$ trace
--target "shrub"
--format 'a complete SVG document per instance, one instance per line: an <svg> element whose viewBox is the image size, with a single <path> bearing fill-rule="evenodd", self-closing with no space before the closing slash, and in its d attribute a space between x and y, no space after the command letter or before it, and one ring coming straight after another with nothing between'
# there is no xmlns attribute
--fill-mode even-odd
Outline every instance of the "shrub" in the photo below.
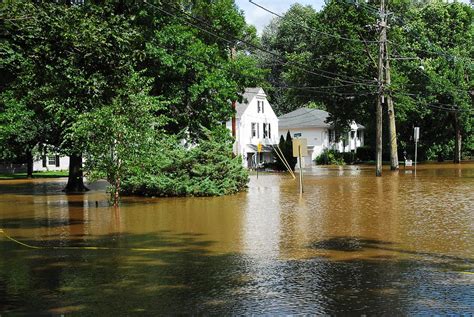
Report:
<svg viewBox="0 0 474 317"><path fill-rule="evenodd" d="M339 154L343 155L342 156L343 161L347 164L353 164L355 161L355 153L353 152L344 152Z"/></svg>
<svg viewBox="0 0 474 317"><path fill-rule="evenodd" d="M290 166L292 170L294 170L297 162L297 158L293 157L293 148L291 135L289 131L287 132L286 141L282 134L278 145L286 160ZM273 155L276 161L273 167L275 170L284 171L288 170L286 166L280 158L280 152L276 153L276 150L273 150Z"/></svg>
<svg viewBox="0 0 474 317"><path fill-rule="evenodd" d="M315 160L314 160L317 165L344 165L345 163L342 153L332 149L326 149L318 156L317 156Z"/></svg>
<svg viewBox="0 0 474 317"><path fill-rule="evenodd" d="M206 137L200 140L198 145L188 148L180 144L178 138L170 138L159 141L152 154L148 158L144 158L141 163L131 174L124 178L122 188L123 194L130 195L159 196L214 196L232 194L244 189L248 182L248 172L242 165L241 156L234 157L232 151L232 139L227 131L219 127L213 131L206 131Z"/></svg>
<svg viewBox="0 0 474 317"><path fill-rule="evenodd" d="M375 151L371 148L368 146L365 146L357 148L356 156L356 160L365 162L368 161L375 160L375 156L374 155Z"/></svg>

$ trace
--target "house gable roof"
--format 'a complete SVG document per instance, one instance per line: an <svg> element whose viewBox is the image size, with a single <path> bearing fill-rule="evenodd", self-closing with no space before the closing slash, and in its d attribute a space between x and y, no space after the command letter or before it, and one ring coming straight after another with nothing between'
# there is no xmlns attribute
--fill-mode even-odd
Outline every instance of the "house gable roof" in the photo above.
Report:
<svg viewBox="0 0 474 317"><path fill-rule="evenodd" d="M327 118L331 115L327 111L303 107L286 114L279 117L279 125L280 129L301 128L326 128L330 129L333 128L332 124L326 122ZM362 124L354 123L357 125L357 129L361 130L366 128Z"/></svg>
<svg viewBox="0 0 474 317"><path fill-rule="evenodd" d="M329 117L329 113L327 111L303 107L286 114L279 117L279 128L281 129L296 128L294 127L303 128L314 128L312 127L321 128L330 128L330 124L325 121Z"/></svg>
<svg viewBox="0 0 474 317"><path fill-rule="evenodd" d="M236 118L241 118L243 114L244 114L248 107L251 102L257 95L261 97L266 98L266 95L263 89L259 87L254 87L256 88L246 88L244 93L243 95L243 99L241 103L237 102L236 105Z"/></svg>

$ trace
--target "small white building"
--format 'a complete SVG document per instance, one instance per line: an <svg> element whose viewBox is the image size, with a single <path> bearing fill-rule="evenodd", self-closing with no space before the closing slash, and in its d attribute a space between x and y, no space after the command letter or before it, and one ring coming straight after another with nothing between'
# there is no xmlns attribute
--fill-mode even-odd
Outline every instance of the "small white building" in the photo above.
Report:
<svg viewBox="0 0 474 317"><path fill-rule="evenodd" d="M277 144L279 139L279 130L278 119L271 106L263 89L258 87L256 88L248 88L244 91L242 103L236 103L235 127L236 129L235 133L234 154L242 156L244 166L250 168L254 167L257 163L273 161L272 153L273 145ZM258 143L262 143L262 151L257 159ZM226 123L227 128L232 131L232 119Z"/></svg>
<svg viewBox="0 0 474 317"><path fill-rule="evenodd" d="M364 133L365 127L352 121L347 136L342 136L336 138L336 132L329 123L326 122L330 114L323 110L307 108L303 107L279 117L279 134L285 137L289 130L292 137L299 137L307 139L308 151L308 155L302 165L307 166L314 165L314 159L326 149L334 149L340 152L356 152L356 149L364 145ZM335 142L337 138L339 141Z"/></svg>
<svg viewBox="0 0 474 317"><path fill-rule="evenodd" d="M48 153L46 154L40 155L34 158L33 165L33 171L60 171L69 169L69 156L61 156L54 153Z"/></svg>

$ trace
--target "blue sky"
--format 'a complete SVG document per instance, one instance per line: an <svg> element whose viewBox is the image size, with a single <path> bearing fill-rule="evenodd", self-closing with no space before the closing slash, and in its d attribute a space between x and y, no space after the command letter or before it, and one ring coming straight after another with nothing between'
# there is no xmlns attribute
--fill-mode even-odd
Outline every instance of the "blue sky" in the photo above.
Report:
<svg viewBox="0 0 474 317"><path fill-rule="evenodd" d="M259 33L260 34L263 29L271 20L275 16L255 6L248 1L250 0L235 0L236 3L245 13L247 23L252 24L256 26ZM324 4L324 0L255 0L255 2L277 13L282 13L286 12L291 5L295 3L298 3L306 5L312 5L316 10L320 10ZM462 0L459 2L469 3L469 0Z"/></svg>

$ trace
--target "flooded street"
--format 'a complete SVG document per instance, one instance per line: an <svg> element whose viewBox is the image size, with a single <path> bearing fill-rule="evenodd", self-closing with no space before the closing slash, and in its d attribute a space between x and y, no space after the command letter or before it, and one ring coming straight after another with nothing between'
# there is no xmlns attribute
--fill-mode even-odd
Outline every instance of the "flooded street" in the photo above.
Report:
<svg viewBox="0 0 474 317"><path fill-rule="evenodd" d="M392 173L385 170L383 178L376 178L373 167L316 168L305 170L305 193L300 198L296 181L286 174L262 174L251 177L248 191L234 196L206 198L125 198L119 211L108 207L104 183L90 184L91 191L83 195L65 195L61 191L67 179L18 180L0 181L0 226L8 235L28 245L45 247L37 250L20 245L0 234L0 314L130 315L134 314L292 314L296 313L337 314L347 313L401 315L474 314L474 163L465 164L420 165L415 178L411 170Z"/></svg>

